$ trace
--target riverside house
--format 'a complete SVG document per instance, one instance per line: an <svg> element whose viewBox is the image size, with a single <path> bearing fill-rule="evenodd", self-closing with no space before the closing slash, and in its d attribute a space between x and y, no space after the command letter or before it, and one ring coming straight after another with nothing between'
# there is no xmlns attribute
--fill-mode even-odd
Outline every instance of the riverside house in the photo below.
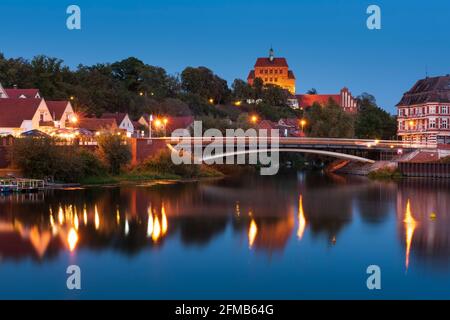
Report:
<svg viewBox="0 0 450 320"><path fill-rule="evenodd" d="M51 114L44 99L31 99L17 98L13 99L9 98L0 99L0 135L9 135L18 136L25 132L33 130L38 130L40 126L49 123L53 121Z"/></svg>

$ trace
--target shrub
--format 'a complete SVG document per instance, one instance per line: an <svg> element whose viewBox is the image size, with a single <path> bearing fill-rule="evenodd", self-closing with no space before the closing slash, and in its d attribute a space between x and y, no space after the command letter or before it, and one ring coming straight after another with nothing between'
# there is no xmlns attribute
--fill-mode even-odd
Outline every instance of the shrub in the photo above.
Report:
<svg viewBox="0 0 450 320"><path fill-rule="evenodd" d="M120 174L121 168L129 163L131 159L131 153L130 146L126 144L125 139L121 136L108 133L102 133L97 140L99 149L98 150L99 156L108 169L111 174Z"/></svg>
<svg viewBox="0 0 450 320"><path fill-rule="evenodd" d="M87 177L94 176L99 176L105 173L106 169L95 154L78 146L57 145L57 140L50 138L36 138L29 137L17 139L14 142L11 154L11 162L22 171L25 176L31 178L44 179L52 181L71 182L78 182Z"/></svg>
<svg viewBox="0 0 450 320"><path fill-rule="evenodd" d="M171 152L168 150L163 150L154 156L148 159L141 165L142 169L160 173L170 173L185 178L191 178L200 176L201 166L199 165L191 164L187 164L175 165L171 158Z"/></svg>

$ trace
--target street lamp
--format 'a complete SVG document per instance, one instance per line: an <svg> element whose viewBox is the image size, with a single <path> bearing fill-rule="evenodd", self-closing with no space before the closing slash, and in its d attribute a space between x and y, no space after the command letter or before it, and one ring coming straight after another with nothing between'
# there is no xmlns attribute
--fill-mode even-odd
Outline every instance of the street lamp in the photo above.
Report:
<svg viewBox="0 0 450 320"><path fill-rule="evenodd" d="M153 138L152 137L152 127L153 115L150 115L149 118L149 139Z"/></svg>
<svg viewBox="0 0 450 320"><path fill-rule="evenodd" d="M305 119L301 119L300 121L301 129L302 133L304 133L304 127L306 126L307 122Z"/></svg>
<svg viewBox="0 0 450 320"><path fill-rule="evenodd" d="M258 117L256 115L252 115L254 116L251 116L250 121L254 124L256 124L258 120Z"/></svg>
<svg viewBox="0 0 450 320"><path fill-rule="evenodd" d="M166 136L166 128L168 121L168 119L166 118L163 119L164 129L164 136Z"/></svg>
<svg viewBox="0 0 450 320"><path fill-rule="evenodd" d="M73 124L77 124L78 122L78 117L76 115L72 115L70 118L70 122Z"/></svg>

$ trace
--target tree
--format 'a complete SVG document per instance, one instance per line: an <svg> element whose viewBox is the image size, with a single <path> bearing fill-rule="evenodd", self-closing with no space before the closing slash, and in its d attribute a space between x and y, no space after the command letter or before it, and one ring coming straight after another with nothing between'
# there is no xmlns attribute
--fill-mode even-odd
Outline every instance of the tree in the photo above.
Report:
<svg viewBox="0 0 450 320"><path fill-rule="evenodd" d="M181 85L182 89L189 93L197 95L207 100L212 99L214 103L219 104L228 102L230 95L230 91L228 87L227 82L216 75L209 69L205 67L200 67L196 68L188 67L181 73Z"/></svg>
<svg viewBox="0 0 450 320"><path fill-rule="evenodd" d="M144 68L144 63L140 60L134 57L130 57L124 60L111 64L112 71L112 75L117 79L124 83L127 89L132 92L137 93L142 81L141 74Z"/></svg>
<svg viewBox="0 0 450 320"><path fill-rule="evenodd" d="M97 139L99 156L108 168L111 174L120 174L121 168L129 163L131 159L131 152L130 147L121 136L112 134L103 131Z"/></svg>
<svg viewBox="0 0 450 320"><path fill-rule="evenodd" d="M249 99L253 97L253 88L246 82L240 79L235 79L232 85L232 91L234 99L239 100L245 100Z"/></svg>
<svg viewBox="0 0 450 320"><path fill-rule="evenodd" d="M314 88L312 88L306 92L306 94L311 95L316 95L318 93L316 89Z"/></svg>
<svg viewBox="0 0 450 320"><path fill-rule="evenodd" d="M397 122L396 117L391 115L387 112L377 106L375 98L369 94L365 93L358 97L359 104L359 108L355 123L355 136L362 139L386 139L384 140L394 139L397 133Z"/></svg>
<svg viewBox="0 0 450 320"><path fill-rule="evenodd" d="M330 99L325 106L315 103L306 111L305 115L308 125L306 129L308 136L315 137L338 138L352 138L354 135L354 117L350 114L346 113L334 100Z"/></svg>

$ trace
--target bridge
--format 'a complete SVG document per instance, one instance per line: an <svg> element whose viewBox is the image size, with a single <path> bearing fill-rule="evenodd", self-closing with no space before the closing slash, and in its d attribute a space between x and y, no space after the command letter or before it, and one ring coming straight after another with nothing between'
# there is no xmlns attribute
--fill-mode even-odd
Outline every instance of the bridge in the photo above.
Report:
<svg viewBox="0 0 450 320"><path fill-rule="evenodd" d="M360 162L372 163L378 160L394 160L418 150L437 150L437 144L414 143L392 140L354 139L320 138L294 137L280 137L278 146L272 149L269 138L267 147L249 148L258 144L258 138L254 137L244 137L240 138L232 137L180 137L178 138L154 138L153 140L159 140L173 150L176 144L178 149L186 149L193 150L194 147L217 146L223 146L224 150L227 150L227 146L234 151L226 151L222 154L217 154L203 159L204 161L238 155L272 151L277 152L290 152L320 155ZM246 150L236 150L237 143L244 144Z"/></svg>

